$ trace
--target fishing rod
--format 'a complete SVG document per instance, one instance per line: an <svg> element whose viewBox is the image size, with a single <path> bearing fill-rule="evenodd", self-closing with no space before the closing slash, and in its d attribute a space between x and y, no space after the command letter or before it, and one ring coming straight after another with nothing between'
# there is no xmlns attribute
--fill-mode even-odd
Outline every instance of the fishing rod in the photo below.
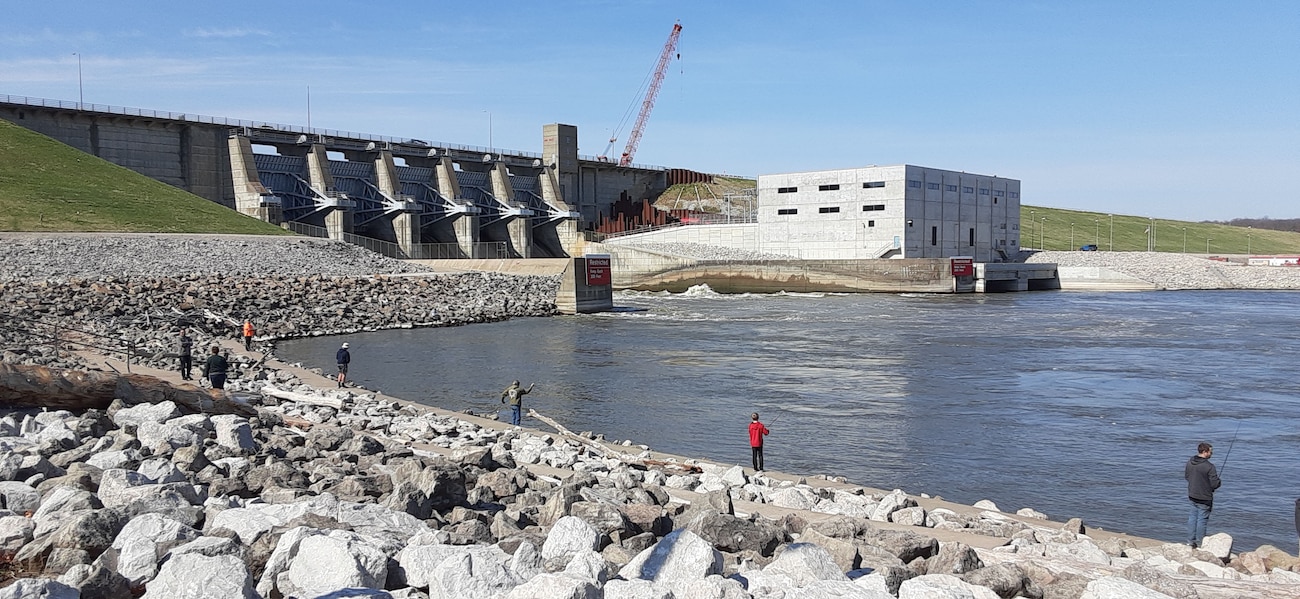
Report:
<svg viewBox="0 0 1300 599"><path fill-rule="evenodd" d="M1221 476L1225 469L1233 444L1234 444L1239 432L1241 424L1239 423L1232 439L1230 442L1228 449L1218 471L1219 475Z"/></svg>

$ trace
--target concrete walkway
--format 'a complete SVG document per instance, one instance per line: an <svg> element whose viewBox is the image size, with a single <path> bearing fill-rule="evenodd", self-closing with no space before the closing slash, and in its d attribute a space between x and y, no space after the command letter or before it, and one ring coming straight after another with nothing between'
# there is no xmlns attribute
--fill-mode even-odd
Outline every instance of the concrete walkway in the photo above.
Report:
<svg viewBox="0 0 1300 599"><path fill-rule="evenodd" d="M305 368L288 364L259 351L245 351L241 340L225 339L217 343L232 355L243 355L264 363L269 368L290 372L306 384L323 391L337 387L334 379ZM973 547L990 548L1004 545L1007 539L957 531L909 526L886 522L871 521L872 526L883 529L910 531L946 542L957 541ZM505 431L516 427L498 420L442 409L356 387L348 386L352 392L372 394L381 399L439 415L453 417L493 430ZM774 520L795 513L810 523L837 517L829 514L744 501L732 501L738 514L754 514ZM815 488L851 490L862 488L869 494L884 494L890 490L833 481L818 477L805 477L787 473L768 471L765 476L778 481L803 481ZM203 357L195 356L194 381L183 381L178 371L166 371L134 364L130 367L132 373L154 376L177 385L197 384ZM971 506L932 498L924 498L908 495L928 511L943 507L960 514L978 515L985 511ZM1112 538L1125 539L1139 547L1158 546L1164 542L1089 527L1086 534L1097 540ZM127 364L121 359L84 352L78 352L94 366L125 373ZM559 479L569 476L574 471L535 464L526 466L533 474ZM643 450L635 446L630 447L597 441L584 441L602 447L605 452L632 455L640 454ZM679 489L665 489L674 501L692 503L704 495ZM652 459L687 464L692 458L651 450ZM1064 526L1061 524L1003 513L1004 518L1021 521L1034 526ZM414 448L445 455L451 453L447 448L418 443ZM528 427L520 427L528 432L559 437L556 432ZM697 464L711 463L723 469L736 465L694 459ZM752 474L752 470L745 468L746 474Z"/></svg>

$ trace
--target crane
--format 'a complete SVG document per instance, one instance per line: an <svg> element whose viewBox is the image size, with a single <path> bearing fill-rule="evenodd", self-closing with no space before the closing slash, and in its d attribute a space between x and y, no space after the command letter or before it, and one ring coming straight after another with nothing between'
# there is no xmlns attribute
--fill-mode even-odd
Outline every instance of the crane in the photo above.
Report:
<svg viewBox="0 0 1300 599"><path fill-rule="evenodd" d="M651 80L642 103L636 122L632 129L623 152L618 161L619 166L629 166L632 160L662 84L669 61L672 57L677 46L682 27L679 23L675 23L671 33L663 48L662 52L651 75ZM606 149L606 155L613 146L617 138L617 132L610 138L610 144Z"/></svg>

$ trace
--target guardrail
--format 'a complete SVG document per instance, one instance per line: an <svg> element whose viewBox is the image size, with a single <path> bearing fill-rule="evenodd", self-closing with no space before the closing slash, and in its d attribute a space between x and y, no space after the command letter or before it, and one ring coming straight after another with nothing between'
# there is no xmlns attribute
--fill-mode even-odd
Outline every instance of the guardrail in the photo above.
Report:
<svg viewBox="0 0 1300 599"><path fill-rule="evenodd" d="M20 318L10 315L0 315L0 326L25 337L47 342L53 347L57 357L63 346L67 345L96 350L108 356L120 353L124 354L127 373L131 372L131 359L136 353L136 344L130 339L109 336L61 324Z"/></svg>
<svg viewBox="0 0 1300 599"><path fill-rule="evenodd" d="M0 103L142 117L235 127L244 127L256 129L265 129L298 134L304 134L442 148L488 154L503 154L531 158L543 158L542 153L441 142L428 142L413 138L402 138L340 130L313 128L260 121L254 121L195 114L50 99L0 94ZM629 167L645 170L667 170L667 167L633 164ZM598 157L581 155L580 160L598 161Z"/></svg>

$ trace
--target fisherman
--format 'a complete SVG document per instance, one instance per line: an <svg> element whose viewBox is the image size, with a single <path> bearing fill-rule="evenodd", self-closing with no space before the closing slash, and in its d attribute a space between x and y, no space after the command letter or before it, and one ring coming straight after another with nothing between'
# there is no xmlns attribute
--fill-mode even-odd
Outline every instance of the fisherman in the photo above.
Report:
<svg viewBox="0 0 1300 599"><path fill-rule="evenodd" d="M522 388L520 381L514 380L510 386L505 389L501 395L501 399L502 403L506 403L508 397L511 410L511 423L515 426L519 426L521 422L522 400L522 396L530 393L536 383L530 384L529 388Z"/></svg>
<svg viewBox="0 0 1300 599"><path fill-rule="evenodd" d="M222 390L226 381L228 368L228 362L225 357L220 354L220 347L213 345L210 350L210 354L204 363L202 375L209 380L213 389Z"/></svg>
<svg viewBox="0 0 1300 599"><path fill-rule="evenodd" d="M760 472L764 470L764 460L763 449L764 441L763 437L769 434L769 430L759 419L759 414L756 412L751 415L751 422L749 426L749 434L752 453L753 467L756 472Z"/></svg>
<svg viewBox="0 0 1300 599"><path fill-rule="evenodd" d="M250 319L246 319L242 327L244 343L246 351L251 351L251 346L255 332L254 327Z"/></svg>
<svg viewBox="0 0 1300 599"><path fill-rule="evenodd" d="M192 358L192 349L193 341L186 328L182 328L180 332L179 347L179 370L183 380L191 380Z"/></svg>
<svg viewBox="0 0 1300 599"><path fill-rule="evenodd" d="M347 377L350 360L349 344L345 341L336 352L336 361L338 369L337 379L337 384L339 388L344 387Z"/></svg>
<svg viewBox="0 0 1300 599"><path fill-rule="evenodd" d="M1188 521L1188 544L1193 548L1198 548L1202 543L1212 508L1214 491L1221 487L1221 481L1214 465L1210 461L1213 451L1211 444L1203 442L1197 446L1197 454L1189 459L1185 467L1185 478L1188 483L1188 497L1192 504L1192 509Z"/></svg>

